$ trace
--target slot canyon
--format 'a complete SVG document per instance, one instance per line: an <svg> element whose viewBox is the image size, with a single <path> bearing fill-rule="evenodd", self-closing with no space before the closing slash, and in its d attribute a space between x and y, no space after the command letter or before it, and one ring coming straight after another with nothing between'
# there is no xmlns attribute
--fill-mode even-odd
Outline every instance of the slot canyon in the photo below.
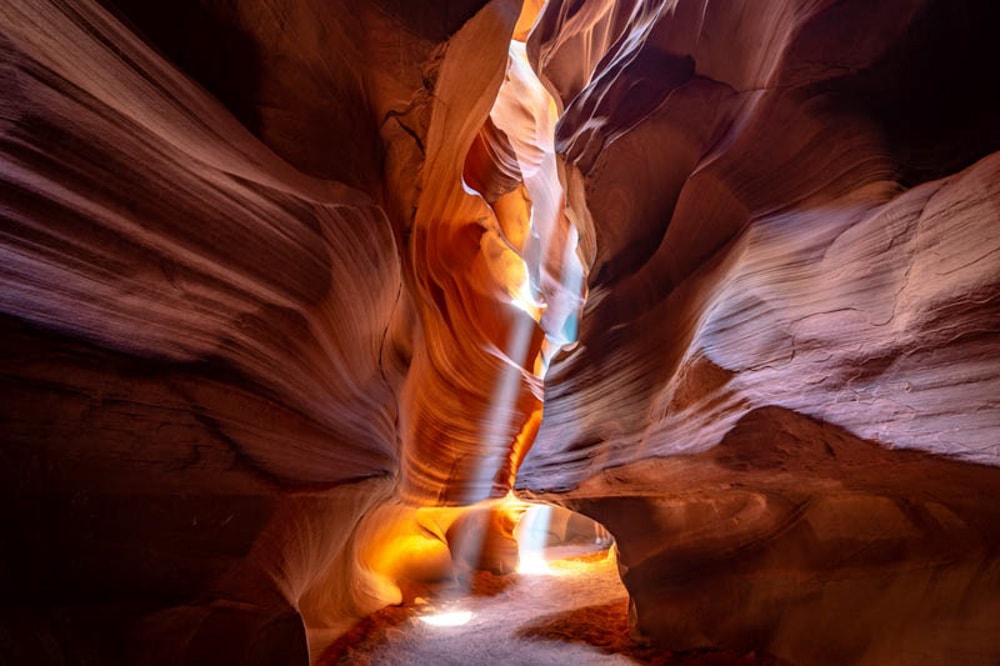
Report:
<svg viewBox="0 0 1000 666"><path fill-rule="evenodd" d="M1000 3L990 0L263 0L0 0L0 665L621 664L1000 664L1000 78Z"/></svg>

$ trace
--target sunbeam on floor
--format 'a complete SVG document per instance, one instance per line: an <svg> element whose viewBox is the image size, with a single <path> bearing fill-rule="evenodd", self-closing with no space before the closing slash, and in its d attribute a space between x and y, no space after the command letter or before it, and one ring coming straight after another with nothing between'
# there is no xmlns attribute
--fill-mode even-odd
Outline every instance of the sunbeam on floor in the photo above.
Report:
<svg viewBox="0 0 1000 666"><path fill-rule="evenodd" d="M540 548L535 552L547 575L515 573L500 576L485 572L476 572L464 597L458 598L446 587L437 591L425 590L400 606L377 612L326 651L318 663L323 665L342 664L594 664L637 663L628 654L640 648L627 637L627 594L620 581L613 550L604 545L578 543L570 547ZM550 510L539 510L532 519L549 514ZM539 538L535 530L531 531L533 538Z"/></svg>
<svg viewBox="0 0 1000 666"><path fill-rule="evenodd" d="M533 559L526 567L501 575L479 570L466 580L405 589L404 603L374 613L328 648L315 663L319 666L347 665L400 666L491 664L546 666L550 665L659 664L673 666L780 666L774 658L753 653L741 655L718 651L668 652L633 639L629 629L629 599L618 572L617 552L612 539L600 524L564 508L520 503L521 519L515 531L520 551Z"/></svg>

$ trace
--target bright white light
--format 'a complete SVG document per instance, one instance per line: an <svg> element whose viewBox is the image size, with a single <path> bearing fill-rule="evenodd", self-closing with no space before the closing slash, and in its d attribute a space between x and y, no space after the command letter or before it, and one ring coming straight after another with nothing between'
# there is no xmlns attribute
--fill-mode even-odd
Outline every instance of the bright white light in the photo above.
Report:
<svg viewBox="0 0 1000 666"><path fill-rule="evenodd" d="M532 575L547 575L553 572L547 561L541 553L533 553L520 556L517 572L521 574Z"/></svg>
<svg viewBox="0 0 1000 666"><path fill-rule="evenodd" d="M422 616L419 619L426 624L437 627L447 627L460 626L468 623L471 619L473 614L469 611L454 611Z"/></svg>
<svg viewBox="0 0 1000 666"><path fill-rule="evenodd" d="M526 510L518 527L519 563L518 572L524 574L548 574L552 572L544 556L544 552L551 515L551 507L546 505L535 505Z"/></svg>
<svg viewBox="0 0 1000 666"><path fill-rule="evenodd" d="M540 316L542 305L535 300L531 287L530 280L526 279L519 287L517 291L512 297L511 303L531 316L536 322Z"/></svg>

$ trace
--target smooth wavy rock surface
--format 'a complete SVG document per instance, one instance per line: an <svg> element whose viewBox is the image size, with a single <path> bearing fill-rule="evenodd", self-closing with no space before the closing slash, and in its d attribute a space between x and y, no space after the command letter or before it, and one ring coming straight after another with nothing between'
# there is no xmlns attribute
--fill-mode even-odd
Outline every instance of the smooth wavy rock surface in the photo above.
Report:
<svg viewBox="0 0 1000 666"><path fill-rule="evenodd" d="M366 613L401 600L403 583L439 580L469 567L512 568L515 512L501 499L512 488L598 517L615 536L635 630L669 649L755 650L795 662L995 663L997 657L1000 423L1000 134L994 3L987 0L640 0L406 2L402 0L180 0L5 0L0 6L0 570L0 663L307 663ZM487 547L477 558L460 546L482 529Z"/></svg>
<svg viewBox="0 0 1000 666"><path fill-rule="evenodd" d="M604 522L619 541L623 578L633 598L635 629L666 645L761 650L798 663L944 663L957 652L978 664L997 656L996 495L1000 457L1000 161L996 101L984 95L998 74L982 64L996 53L985 25L997 20L990 3L886 2L874 8L851 2L680 2L555 2L548 4L529 42L529 52L564 107L555 143L564 158L571 208L584 209L581 246L591 254L589 290L578 347L554 359L546 379L545 405L539 435L518 476L518 487L573 506Z"/></svg>
<svg viewBox="0 0 1000 666"><path fill-rule="evenodd" d="M479 214L461 188L461 165L473 136L486 120L507 61L507 48L520 8L514 3L456 4L426 15L401 3L374 4L356 12L343 3L256 2L227 7L185 2L169 11L142 3L99 4L84 2L9 2L0 7L0 218L0 305L3 311L3 594L7 603L0 646L3 661L32 662L48 649L54 662L120 659L130 663L300 663L367 613L392 600L392 587L360 566L355 528L374 508L399 495L400 474L432 501L463 481L461 468L427 481L411 468L449 469L447 459L460 455L423 425L437 418L450 434L465 422L467 401L448 405L463 378L477 391L508 362L449 308L477 284L449 261L479 251L478 235L467 233ZM473 49L482 66L459 66ZM443 283L448 304L433 301Z"/></svg>
<svg viewBox="0 0 1000 666"><path fill-rule="evenodd" d="M996 626L1000 604L996 558L998 508L982 496L995 486L996 468L963 463L913 451L891 451L780 407L765 407L746 414L716 447L702 455L647 459L605 471L559 498L562 502L603 522L617 539L619 571L630 594L633 631L677 651L711 648L774 655L789 663L914 664L947 663L960 654L967 663L991 664L1000 648Z"/></svg>

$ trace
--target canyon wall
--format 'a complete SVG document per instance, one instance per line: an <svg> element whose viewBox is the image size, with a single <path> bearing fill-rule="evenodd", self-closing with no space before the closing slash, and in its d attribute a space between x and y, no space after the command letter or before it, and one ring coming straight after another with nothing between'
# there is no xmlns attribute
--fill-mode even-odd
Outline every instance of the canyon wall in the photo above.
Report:
<svg viewBox="0 0 1000 666"><path fill-rule="evenodd" d="M576 508L603 522L618 540L623 579L632 596L635 631L667 645L761 650L800 663L946 663L955 653L974 663L990 663L998 654L997 473L1000 414L1000 136L997 129L995 50L987 25L996 25L996 6L977 2L680 2L555 2L548 4L529 42L529 52L564 108L556 134L573 206L585 209L582 247L591 254L589 291L578 347L554 359L546 379L545 407L538 437L518 476L518 487Z"/></svg>
<svg viewBox="0 0 1000 666"><path fill-rule="evenodd" d="M1000 652L1000 502L1000 231L1000 133L993 4L984 0L861 0L485 2L187 0L177 3L9 0L0 6L0 501L0 661L15 663L306 663L359 618L400 598L400 580L448 575L459 513L446 508L517 492L572 507L598 519L614 534L636 634L675 650L712 648L773 654L795 663L993 663Z"/></svg>
<svg viewBox="0 0 1000 666"><path fill-rule="evenodd" d="M0 661L16 663L301 663L366 614L399 598L392 581L358 563L372 560L358 526L408 497L410 506L436 503L446 495L448 461L465 459L460 428L433 426L435 418L476 427L476 393L482 412L489 409L491 374L506 364L462 309L463 294L478 286L487 307L501 286L472 279L451 262L476 260L484 203L461 190L464 159L489 112L506 69L509 42L520 12L519 2L453 3L429 13L402 3L273 2L95 3L9 2L0 7L0 167L3 466ZM457 394L461 382L473 387L473 396Z"/></svg>

